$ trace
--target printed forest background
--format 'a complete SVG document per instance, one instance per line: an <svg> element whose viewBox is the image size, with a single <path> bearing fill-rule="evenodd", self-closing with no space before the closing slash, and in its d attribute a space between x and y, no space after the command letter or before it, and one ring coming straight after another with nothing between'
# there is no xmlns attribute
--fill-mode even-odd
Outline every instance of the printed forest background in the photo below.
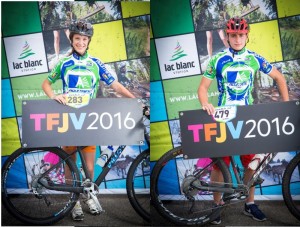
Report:
<svg viewBox="0 0 300 227"><path fill-rule="evenodd" d="M1 139L2 164L9 155L21 146L22 136L22 111L21 104L22 100L36 100L48 98L41 88L41 84L56 63L58 59L68 54L71 49L70 42L68 38L70 20L85 19L94 25L94 34L89 49L89 54L100 59L108 68L116 79L120 79L120 66L124 64L127 70L125 76L131 81L125 85L136 97L142 98L145 104L149 104L150 84L150 2L92 1L58 1L22 2L12 1L10 2L1 2L2 28L1 53L2 104L1 119L2 132ZM125 192L126 174L122 175L117 168L113 168L100 187L108 189L119 189ZM127 157L133 158L148 147L144 146L127 146L120 157L120 162ZM120 96L107 86L101 83L99 96L115 98ZM53 85L54 92L58 94L62 92L62 85L60 81ZM95 177L99 174L101 168L97 165L95 169ZM145 182L149 182L149 173L145 173ZM100 153L100 147L97 147L97 158ZM127 174L130 163L124 169ZM30 174L30 170L24 170L24 174ZM80 158L77 163L80 167ZM118 146L114 146L115 151Z"/></svg>
<svg viewBox="0 0 300 227"><path fill-rule="evenodd" d="M169 150L181 145L180 128L178 111L201 109L201 105L198 100L197 89L210 57L228 46L223 29L226 21L233 16L244 16L250 24L249 42L247 48L263 56L272 64L280 70L286 78L289 90L290 100L300 100L300 2L296 0L227 0L223 1L215 0L166 0L162 1L151 0L151 18L153 37L151 41L151 80L150 84L151 90L151 166L153 166L160 157ZM275 83L266 75L259 73L255 77L254 95L256 104L281 101ZM255 194L264 195L281 195L281 174L274 176L265 172L261 175L265 180L262 186L257 186ZM271 166L283 165L293 157L297 151L278 153ZM217 104L218 91L215 80L208 93L210 101L215 105ZM181 166L174 162L173 171L179 176ZM179 180L168 186L173 189L180 185ZM192 167L196 166L198 159L194 159ZM273 152L266 148L266 152ZM165 180L171 184L170 179Z"/></svg>

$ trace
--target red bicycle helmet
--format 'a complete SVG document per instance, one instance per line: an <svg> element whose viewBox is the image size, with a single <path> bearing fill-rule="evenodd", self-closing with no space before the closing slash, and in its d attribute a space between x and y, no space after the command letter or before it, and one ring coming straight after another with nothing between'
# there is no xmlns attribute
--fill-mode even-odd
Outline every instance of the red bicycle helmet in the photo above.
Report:
<svg viewBox="0 0 300 227"><path fill-rule="evenodd" d="M229 20L226 25L226 30L225 28L226 33L245 33L247 34L250 30L250 28L247 22L244 18L235 17L230 19Z"/></svg>

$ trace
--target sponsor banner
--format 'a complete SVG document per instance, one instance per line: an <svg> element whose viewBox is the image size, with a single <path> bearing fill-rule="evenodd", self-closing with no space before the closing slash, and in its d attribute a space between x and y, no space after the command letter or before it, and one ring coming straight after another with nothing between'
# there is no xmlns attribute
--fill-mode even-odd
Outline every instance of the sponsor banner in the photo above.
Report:
<svg viewBox="0 0 300 227"><path fill-rule="evenodd" d="M186 34L188 35L183 35L165 38L157 39L155 40L160 67L162 79L176 78L191 75L200 74L199 59L198 60L197 48L194 34Z"/></svg>
<svg viewBox="0 0 300 227"><path fill-rule="evenodd" d="M229 106L217 108L213 117L209 115L204 110L186 111L180 113L180 123L183 149L185 158L214 157L219 157L231 155L239 155L248 154L282 152L300 149L300 101L290 101L288 102L280 102L247 106Z"/></svg>
<svg viewBox="0 0 300 227"><path fill-rule="evenodd" d="M48 98L44 91L43 91L41 86L43 82L47 77L49 73L43 73L45 74L31 75L33 76L16 77L11 79L11 81L13 92L13 97L17 116L21 116L22 114L22 101L25 100L35 100L48 99ZM62 80L60 80L53 84L52 83L52 88L55 95L61 94L63 93L62 86Z"/></svg>
<svg viewBox="0 0 300 227"><path fill-rule="evenodd" d="M22 101L23 108L22 123L22 146L27 147L68 146L106 145L142 145L144 140L144 126L142 122L143 117L142 112L141 101L138 99L120 98L122 99L100 98L102 99L91 99L89 105L79 108L74 108L60 104L53 100L46 100ZM74 99L73 101L80 101L80 99Z"/></svg>
<svg viewBox="0 0 300 227"><path fill-rule="evenodd" d="M168 119L173 119L178 118L178 111L188 110L199 109L200 105L197 92L200 83L201 77L199 76L193 76L195 77L190 77L167 80L163 81L163 85L165 93L165 98L168 114ZM219 93L216 89L216 80L214 80L210 89L209 90L208 95L210 102L216 105Z"/></svg>
<svg viewBox="0 0 300 227"><path fill-rule="evenodd" d="M27 75L41 73L48 71L47 63L45 53L44 43L42 33L33 34L13 37L5 38L4 37L4 41L7 59L8 67L9 67L10 77L14 77Z"/></svg>

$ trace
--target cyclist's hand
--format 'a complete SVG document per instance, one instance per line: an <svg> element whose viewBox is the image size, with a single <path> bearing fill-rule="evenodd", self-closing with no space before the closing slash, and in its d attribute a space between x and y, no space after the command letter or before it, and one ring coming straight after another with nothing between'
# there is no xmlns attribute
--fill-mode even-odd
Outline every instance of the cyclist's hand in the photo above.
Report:
<svg viewBox="0 0 300 227"><path fill-rule="evenodd" d="M51 99L53 99L62 104L66 105L66 98L64 94L59 94L61 95L56 95Z"/></svg>
<svg viewBox="0 0 300 227"><path fill-rule="evenodd" d="M215 109L213 105L209 103L205 104L203 104L202 107L203 110L208 111L206 112L210 115L213 115L215 111Z"/></svg>

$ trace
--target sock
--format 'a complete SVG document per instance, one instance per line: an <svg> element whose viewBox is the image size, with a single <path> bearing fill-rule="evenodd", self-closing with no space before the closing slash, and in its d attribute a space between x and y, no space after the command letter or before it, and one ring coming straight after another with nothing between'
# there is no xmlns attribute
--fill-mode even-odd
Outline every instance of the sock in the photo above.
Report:
<svg viewBox="0 0 300 227"><path fill-rule="evenodd" d="M249 202L245 204L248 206L254 204L254 202Z"/></svg>

